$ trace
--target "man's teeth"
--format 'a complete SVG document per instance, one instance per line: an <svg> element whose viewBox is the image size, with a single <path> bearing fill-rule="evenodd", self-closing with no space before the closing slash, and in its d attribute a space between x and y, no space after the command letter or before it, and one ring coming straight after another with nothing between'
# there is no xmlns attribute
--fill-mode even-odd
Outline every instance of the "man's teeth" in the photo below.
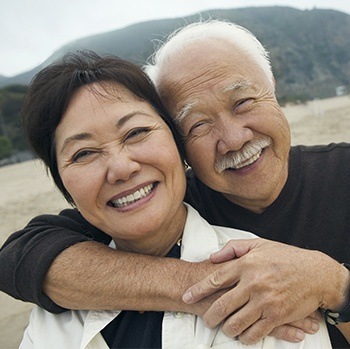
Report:
<svg viewBox="0 0 350 349"><path fill-rule="evenodd" d="M256 161L260 156L261 154L261 152L258 153L254 155L250 158L240 163L233 167L235 169L239 169L249 165Z"/></svg>
<svg viewBox="0 0 350 349"><path fill-rule="evenodd" d="M147 196L152 190L154 186L154 184L150 184L146 186L142 188L141 188L133 193L118 199L114 200L111 201L114 206L118 208L126 206L135 202Z"/></svg>

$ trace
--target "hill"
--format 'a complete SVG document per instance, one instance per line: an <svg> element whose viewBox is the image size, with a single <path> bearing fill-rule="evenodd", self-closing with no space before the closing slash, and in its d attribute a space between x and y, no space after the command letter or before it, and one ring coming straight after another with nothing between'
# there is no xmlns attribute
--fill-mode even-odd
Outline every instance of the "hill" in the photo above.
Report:
<svg viewBox="0 0 350 349"><path fill-rule="evenodd" d="M237 23L251 30L265 46L271 54L271 59L276 81L276 91L278 99L282 105L290 102L311 100L315 98L321 99L334 96L339 93L347 94L349 90L350 74L350 52L349 48L350 26L350 15L336 11L315 9L303 11L287 7L260 7L224 10L214 10L188 17L145 22L136 24L117 30L83 38L64 46L36 68L12 78L0 77L0 167L3 161L8 162L19 161L28 155L26 151L28 148L23 136L18 115L28 84L37 71L60 57L66 52L84 49L94 50L101 54L114 54L142 65L154 51L155 44L174 29L202 18L223 19ZM12 154L8 161L8 153Z"/></svg>
<svg viewBox="0 0 350 349"><path fill-rule="evenodd" d="M302 11L293 8L277 6L273 7L261 7L221 10L213 10L188 17L144 22L136 24L117 30L80 39L65 46L56 52L41 65L30 71L11 78L0 77L0 87L9 84L27 84L37 71L69 51L73 51L81 49L90 49L102 54L111 53L139 64L143 64L154 50L154 43L178 27L202 18L225 19L239 24L251 30L265 46L269 50L277 83L277 95L282 102L287 100L321 98L334 96L336 87L341 85L348 86L350 79L350 52L348 48L350 33L350 15L336 11L316 9Z"/></svg>

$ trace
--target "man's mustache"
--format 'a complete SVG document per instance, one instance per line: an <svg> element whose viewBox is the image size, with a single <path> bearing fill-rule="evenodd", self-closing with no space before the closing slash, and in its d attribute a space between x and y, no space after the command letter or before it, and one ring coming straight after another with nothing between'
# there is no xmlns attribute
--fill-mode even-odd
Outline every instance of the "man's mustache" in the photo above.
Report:
<svg viewBox="0 0 350 349"><path fill-rule="evenodd" d="M272 144L272 139L269 137L265 137L259 139L253 140L245 144L240 150L236 151L232 151L221 157L216 159L215 164L215 171L220 173L227 169L237 169L245 166L249 164L248 160L252 159L252 158L256 157L255 161L260 155L263 150Z"/></svg>

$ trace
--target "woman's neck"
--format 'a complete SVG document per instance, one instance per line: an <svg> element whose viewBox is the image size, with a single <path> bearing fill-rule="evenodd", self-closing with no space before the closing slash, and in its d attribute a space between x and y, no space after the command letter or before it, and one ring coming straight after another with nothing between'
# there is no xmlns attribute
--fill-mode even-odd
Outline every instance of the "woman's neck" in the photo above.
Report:
<svg viewBox="0 0 350 349"><path fill-rule="evenodd" d="M171 249L182 237L187 217L187 211L186 207L183 203L174 216L168 218L159 227L156 231L151 231L148 235L141 239L133 240L120 239L114 238L114 241L118 249L127 252L137 253L150 255L163 257L166 256Z"/></svg>

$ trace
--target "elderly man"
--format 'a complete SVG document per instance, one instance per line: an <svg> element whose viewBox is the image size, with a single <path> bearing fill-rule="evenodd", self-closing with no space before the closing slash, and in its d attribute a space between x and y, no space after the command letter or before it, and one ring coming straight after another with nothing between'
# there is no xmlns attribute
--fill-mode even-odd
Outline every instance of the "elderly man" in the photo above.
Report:
<svg viewBox="0 0 350 349"><path fill-rule="evenodd" d="M90 228L75 211L66 211L58 217L48 216L37 217L22 231L11 236L0 252L1 289L18 298L35 302L51 311L62 310L41 292L43 280L45 293L57 304L67 308L161 310L185 311L203 315L208 325L212 327L224 320L223 329L229 336L239 336L244 343L252 343L274 330L276 335L297 341L303 337L298 328L277 326L302 319L317 309L322 308L330 322L345 322L338 326L343 335L333 326L329 326L333 347L350 347L350 308L350 273L345 263L349 261L350 189L349 172L350 144L313 147L290 147L290 132L288 123L276 100L274 81L266 51L253 35L238 26L216 21L189 26L175 35L157 53L154 65L146 68L184 138L188 162L197 176L189 177L187 199L213 224L225 225L251 231L262 237L298 246L294 247L262 239L229 243L224 250L211 258L214 263L226 261L222 264L187 264L177 261L124 254L88 240L91 234L98 241L106 242L105 237ZM39 255L42 266L35 265ZM29 286L22 277L31 278ZM187 303L181 303L181 295L188 288L182 299Z"/></svg>

